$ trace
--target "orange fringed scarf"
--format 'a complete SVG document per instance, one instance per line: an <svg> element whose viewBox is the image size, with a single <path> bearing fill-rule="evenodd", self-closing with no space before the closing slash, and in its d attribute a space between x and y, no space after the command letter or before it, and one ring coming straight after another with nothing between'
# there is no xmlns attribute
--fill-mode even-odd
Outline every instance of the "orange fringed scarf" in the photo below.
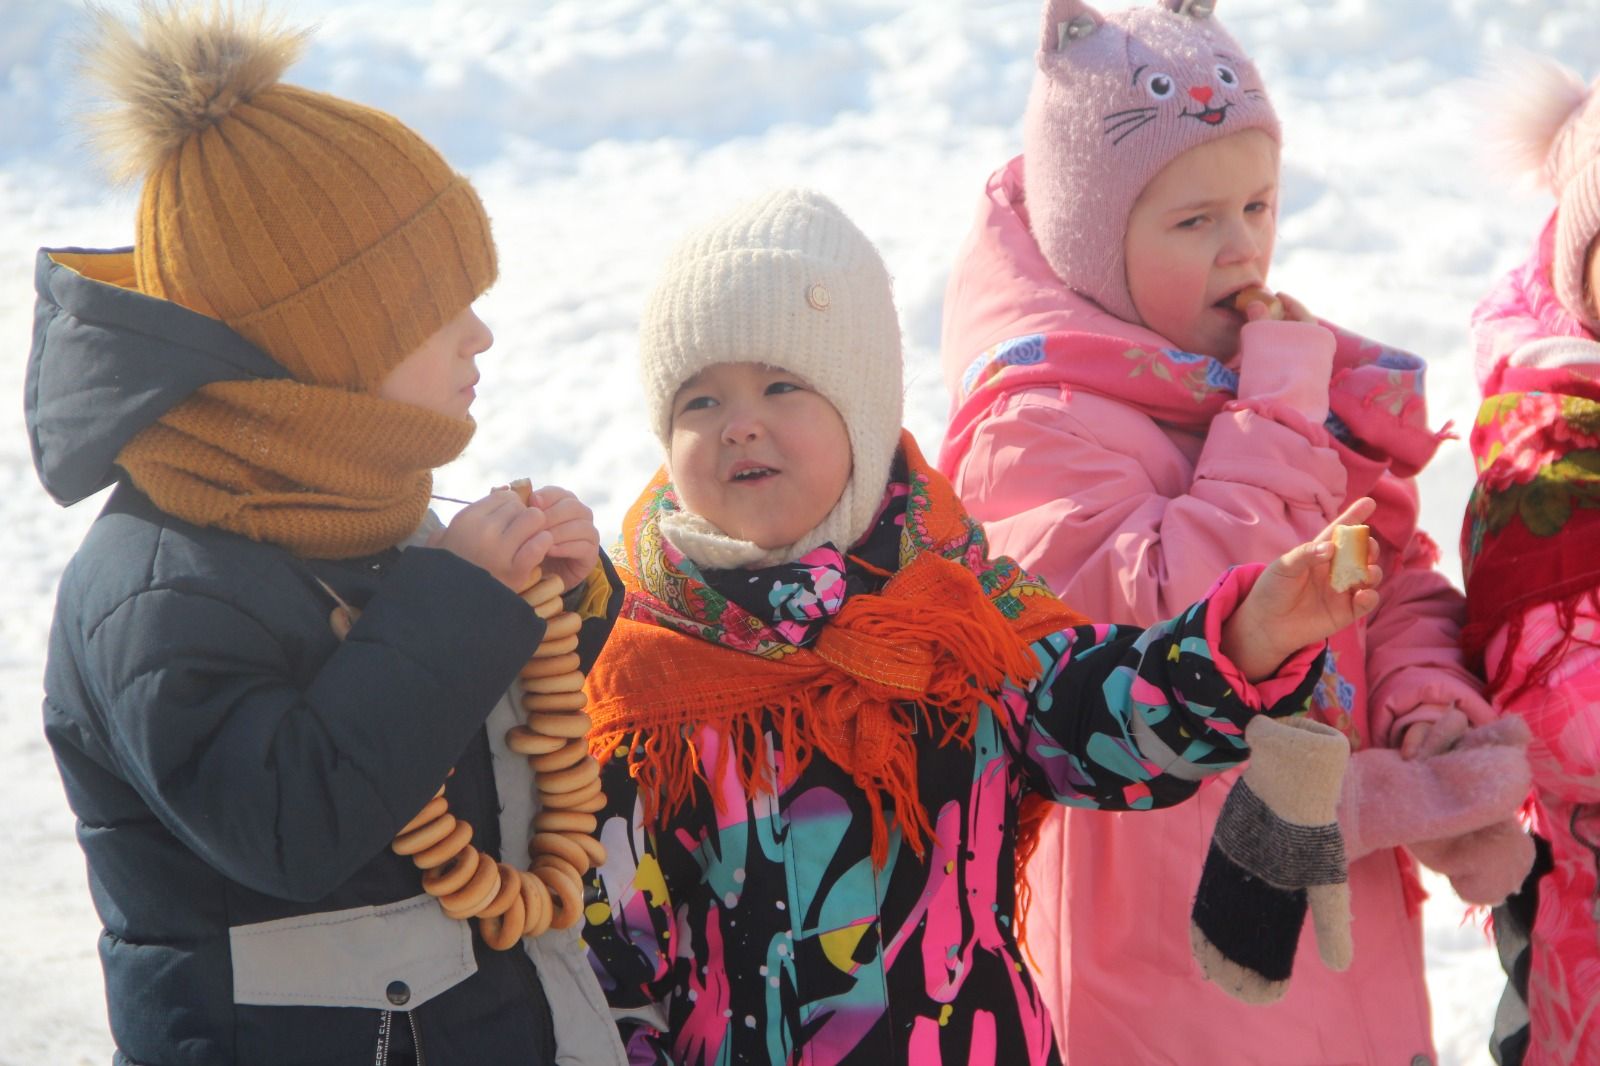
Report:
<svg viewBox="0 0 1600 1066"><path fill-rule="evenodd" d="M621 616L589 678L591 749L599 760L625 756L639 789L646 822L658 824L684 806L702 770L692 733L710 725L725 743L709 778L720 779L732 765L745 791L769 790L798 777L818 752L851 774L873 811L872 859L879 869L888 861L885 799L910 848L922 858L932 827L917 790L917 736L969 744L975 734L978 701L991 698L1007 678L1022 685L1039 675L1032 641L1084 621L1010 559L989 560L980 526L965 513L946 479L928 466L909 434L901 434L912 487L900 544L900 567L878 594L854 594L808 649L785 643L768 630L760 640L696 615L704 586L672 562L657 520L677 507L672 487L661 472L629 511L624 523L624 562L619 568L627 593ZM1036 844L1044 799L1031 795L1019 819L1018 857L1023 861ZM783 783L770 780L762 735L776 732L784 754Z"/></svg>

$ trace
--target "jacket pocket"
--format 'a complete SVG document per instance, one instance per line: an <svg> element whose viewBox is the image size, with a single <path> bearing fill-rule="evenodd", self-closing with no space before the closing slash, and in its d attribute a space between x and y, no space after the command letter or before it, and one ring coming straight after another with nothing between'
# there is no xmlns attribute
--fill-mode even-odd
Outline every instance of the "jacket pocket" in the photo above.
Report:
<svg viewBox="0 0 1600 1066"><path fill-rule="evenodd" d="M446 917L433 897L423 894L391 904L327 912L234 927L229 930L235 1005L355 1007L409 1011L473 975L477 968L468 924Z"/></svg>

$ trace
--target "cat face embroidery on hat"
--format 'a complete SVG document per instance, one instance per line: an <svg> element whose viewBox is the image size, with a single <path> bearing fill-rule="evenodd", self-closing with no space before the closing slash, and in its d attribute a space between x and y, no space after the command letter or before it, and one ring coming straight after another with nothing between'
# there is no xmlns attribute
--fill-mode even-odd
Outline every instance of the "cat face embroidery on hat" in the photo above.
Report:
<svg viewBox="0 0 1600 1066"><path fill-rule="evenodd" d="M1211 0L1166 0L1106 15L1080 0L1046 0L1036 60L1038 68L1024 123L1025 180L1033 233L1051 266L1066 284L1128 321L1139 322L1127 293L1120 247L1129 210L1143 188L1171 160L1194 146L1246 129L1261 128L1278 142L1279 125L1253 62L1215 18Z"/></svg>

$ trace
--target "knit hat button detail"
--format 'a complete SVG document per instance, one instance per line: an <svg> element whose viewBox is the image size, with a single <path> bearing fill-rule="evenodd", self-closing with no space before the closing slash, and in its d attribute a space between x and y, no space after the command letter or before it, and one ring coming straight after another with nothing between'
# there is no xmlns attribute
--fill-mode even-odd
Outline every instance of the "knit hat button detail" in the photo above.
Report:
<svg viewBox="0 0 1600 1066"><path fill-rule="evenodd" d="M815 310L826 311L830 305L830 297L827 287L820 283L813 283L807 291L807 301Z"/></svg>

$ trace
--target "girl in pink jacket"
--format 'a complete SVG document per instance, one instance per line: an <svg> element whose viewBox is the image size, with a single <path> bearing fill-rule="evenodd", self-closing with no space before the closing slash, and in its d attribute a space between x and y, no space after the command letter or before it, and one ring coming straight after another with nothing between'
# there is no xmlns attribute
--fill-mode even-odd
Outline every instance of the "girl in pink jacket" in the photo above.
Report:
<svg viewBox="0 0 1600 1066"><path fill-rule="evenodd" d="M1515 726L1462 734L1494 717L1456 644L1463 599L1434 567L1437 549L1417 528L1416 476L1440 440L1426 425L1422 360L1320 322L1289 296L1238 297L1267 281L1275 229L1280 127L1252 63L1202 4L1172 0L1104 17L1078 0L1049 0L1024 132L1024 155L993 174L947 290L942 359L954 409L940 464L994 542L1045 578L1075 609L1147 625L1197 597L1225 566L1271 558L1320 529L1350 500L1368 493L1380 504L1370 524L1392 566L1372 620L1338 635L1310 712L1348 735L1353 751L1340 817L1349 856L1355 956L1348 972L1328 971L1305 935L1286 998L1269 1007L1242 1005L1205 981L1191 955L1187 923L1207 844L1234 773L1208 780L1189 805L1133 817L1095 812L1051 812L1031 866L1026 938L1067 1061L1077 1064L1270 1063L1274 1066L1432 1062L1417 879L1404 845L1415 844L1441 864L1467 899L1496 902L1521 881L1532 847L1510 824L1529 780Z"/></svg>
<svg viewBox="0 0 1600 1066"><path fill-rule="evenodd" d="M1484 399L1471 439L1479 473L1461 540L1468 601L1467 651L1482 660L1495 701L1531 728L1535 830L1550 842L1551 867L1495 917L1503 959L1515 956L1533 922L1531 964L1511 965L1514 987L1503 1005L1495 1040L1501 1066L1600 1062L1600 688L1600 340L1600 254L1600 93L1552 62L1509 73L1501 98L1515 102L1508 127L1518 159L1556 193L1559 203L1527 261L1502 278L1475 311L1476 368ZM1526 1011L1517 1015L1517 992L1526 997Z"/></svg>

